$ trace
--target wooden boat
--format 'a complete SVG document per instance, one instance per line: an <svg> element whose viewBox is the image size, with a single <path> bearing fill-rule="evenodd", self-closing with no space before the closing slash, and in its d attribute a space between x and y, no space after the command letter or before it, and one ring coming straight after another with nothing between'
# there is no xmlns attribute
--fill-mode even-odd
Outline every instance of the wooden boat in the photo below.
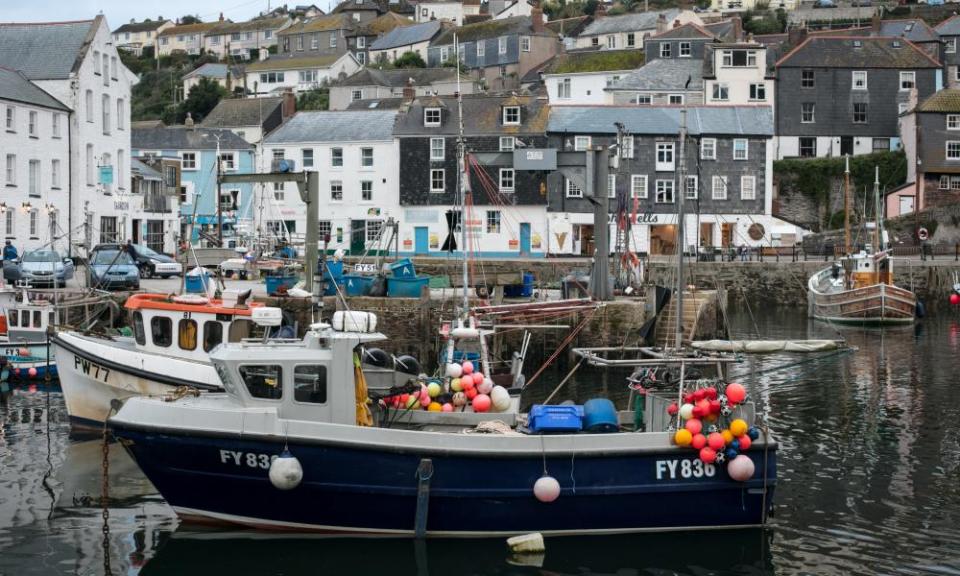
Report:
<svg viewBox="0 0 960 576"><path fill-rule="evenodd" d="M909 290L895 286L893 280L892 260L885 250L874 255L864 252L845 258L813 275L808 281L808 305L809 315L814 318L840 324L905 324L914 322L916 311L916 296Z"/></svg>

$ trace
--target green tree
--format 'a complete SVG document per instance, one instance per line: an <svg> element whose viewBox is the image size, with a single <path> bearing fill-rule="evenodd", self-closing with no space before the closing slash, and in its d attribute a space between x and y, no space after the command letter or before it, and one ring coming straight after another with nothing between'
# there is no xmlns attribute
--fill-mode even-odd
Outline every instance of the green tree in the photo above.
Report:
<svg viewBox="0 0 960 576"><path fill-rule="evenodd" d="M185 25L202 23L202 21L199 17L191 15L182 16L179 21L181 25Z"/></svg>
<svg viewBox="0 0 960 576"><path fill-rule="evenodd" d="M298 111L320 111L329 109L329 89L326 87L320 87L305 92L301 92L297 99L296 107Z"/></svg>
<svg viewBox="0 0 960 576"><path fill-rule="evenodd" d="M195 122L200 122L219 102L223 98L227 96L227 92L225 88L215 81L203 76L196 85L191 88L187 97L184 102L180 105L178 112L178 119L182 120L186 118L188 112Z"/></svg>
<svg viewBox="0 0 960 576"><path fill-rule="evenodd" d="M411 51L407 51L397 57L393 63L393 68L426 68L426 64L419 53Z"/></svg>
<svg viewBox="0 0 960 576"><path fill-rule="evenodd" d="M583 5L583 13L587 15L594 15L597 9L598 4L599 4L598 0L587 0Z"/></svg>

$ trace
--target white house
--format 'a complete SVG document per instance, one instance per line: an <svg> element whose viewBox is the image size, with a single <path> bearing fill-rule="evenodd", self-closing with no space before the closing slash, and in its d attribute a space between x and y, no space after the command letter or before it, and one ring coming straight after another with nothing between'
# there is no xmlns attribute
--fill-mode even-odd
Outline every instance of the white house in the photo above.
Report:
<svg viewBox="0 0 960 576"><path fill-rule="evenodd" d="M61 235L66 224L59 221L59 210L68 205L68 183L69 141L67 131L71 112L67 107L39 88L19 73L5 68L0 68L0 112L3 123L3 136L0 140L0 159L3 163L2 184L4 192L0 204L0 229L5 240L11 241L20 252L41 247ZM66 253L66 241L53 243L55 247Z"/></svg>
<svg viewBox="0 0 960 576"><path fill-rule="evenodd" d="M358 252L377 247L384 224L390 218L400 219L399 196L399 145L392 135L397 111L326 111L322 112L300 112L266 138L263 146L265 163L270 164L272 160L293 159L297 170L317 171L320 175L319 234L321 239L327 235L331 236L330 249L342 248ZM274 230L284 225L288 232L297 233L305 230L306 214L294 184L275 184L270 212L275 220L268 225Z"/></svg>
<svg viewBox="0 0 960 576"><path fill-rule="evenodd" d="M334 81L344 79L355 73L361 67L352 53L346 52L338 55L324 55L293 57L283 56L274 56L267 60L248 65L245 70L245 87L249 93L256 96L267 95L275 95L288 91L297 93L314 89Z"/></svg>
<svg viewBox="0 0 960 576"><path fill-rule="evenodd" d="M542 76L551 104L603 104L612 103L612 95L604 90L608 87L616 84L622 79L644 64L644 52L632 50L570 52L557 56L544 70Z"/></svg>
<svg viewBox="0 0 960 576"><path fill-rule="evenodd" d="M702 26L703 22L697 14L691 10L669 9L668 10L633 13L614 16L608 16L602 13L595 15L594 19L579 35L576 40L576 48L622 49L627 48L643 49L643 39L654 34L666 31L678 22L682 25L691 22Z"/></svg>
<svg viewBox="0 0 960 576"><path fill-rule="evenodd" d="M436 20L445 20L453 23L456 25L464 25L464 17L480 14L480 6L479 2L472 2L457 0L422 0L416 4L415 22L421 23Z"/></svg>
<svg viewBox="0 0 960 576"><path fill-rule="evenodd" d="M461 75L459 84L455 68L420 68L385 70L366 67L345 80L330 85L329 110L343 110L348 108L353 101L406 97L407 99L432 94L446 96L455 94L458 88L463 95L472 94L479 91L474 80L465 74Z"/></svg>
<svg viewBox="0 0 960 576"><path fill-rule="evenodd" d="M277 45L277 33L283 30L293 22L291 18L290 17L259 18L240 23L226 22L219 23L204 34L204 49L221 57L228 55L240 59L258 59L261 49L267 49Z"/></svg>
<svg viewBox="0 0 960 576"><path fill-rule="evenodd" d="M754 42L720 43L708 44L705 48L703 73L704 85L704 104L709 105L766 105L773 106L775 84L774 75L767 65L767 50L764 45Z"/></svg>
<svg viewBox="0 0 960 576"><path fill-rule="evenodd" d="M143 217L133 211L130 196L130 89L138 80L121 62L103 15L90 20L58 23L0 24L0 66L20 71L35 84L72 110L64 135L69 138L70 155L66 170L67 202L60 211L69 213L60 219L74 247L83 243L82 224L87 223L93 242L123 239L129 236L131 222ZM56 51L49 50L49 46L58 46Z"/></svg>
<svg viewBox="0 0 960 576"><path fill-rule="evenodd" d="M212 23L201 23L185 25L179 25L168 28L159 33L157 39L158 48L157 53L162 56L170 55L175 52L181 52L192 55L198 55L204 47L204 34L218 24L216 21Z"/></svg>
<svg viewBox="0 0 960 576"><path fill-rule="evenodd" d="M504 8L492 16L494 20L518 16L531 16L533 6L529 0L513 0L512 2L508 2Z"/></svg>
<svg viewBox="0 0 960 576"><path fill-rule="evenodd" d="M137 22L133 19L113 31L113 41L117 48L123 50L131 52L138 56L142 54L144 48L153 47L155 57L157 38L161 32L174 26L173 22L160 17L156 20L147 19L142 22Z"/></svg>

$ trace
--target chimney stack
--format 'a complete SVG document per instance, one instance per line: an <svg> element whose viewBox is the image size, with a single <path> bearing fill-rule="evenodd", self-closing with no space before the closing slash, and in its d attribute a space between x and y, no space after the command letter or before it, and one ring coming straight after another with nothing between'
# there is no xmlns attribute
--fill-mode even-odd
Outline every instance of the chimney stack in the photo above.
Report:
<svg viewBox="0 0 960 576"><path fill-rule="evenodd" d="M186 118L184 123L185 127L189 130L195 130L195 125L194 121L190 112L187 112Z"/></svg>
<svg viewBox="0 0 960 576"><path fill-rule="evenodd" d="M881 20L880 16L878 12L874 12L871 22L871 35L881 35Z"/></svg>
<svg viewBox="0 0 960 576"><path fill-rule="evenodd" d="M542 33L545 29L542 9L538 2L531 10L531 27L534 33Z"/></svg>
<svg viewBox="0 0 960 576"><path fill-rule="evenodd" d="M732 42L739 42L743 40L743 31L742 20L739 16L735 16L731 18L732 26Z"/></svg>
<svg viewBox="0 0 960 576"><path fill-rule="evenodd" d="M294 94L290 89L283 92L282 99L282 117L286 119L294 115L296 111L296 98Z"/></svg>
<svg viewBox="0 0 960 576"><path fill-rule="evenodd" d="M661 13L657 18L656 27L656 33L659 34L664 32L668 29L665 14Z"/></svg>
<svg viewBox="0 0 960 576"><path fill-rule="evenodd" d="M219 19L220 22L222 22L224 21L224 17L223 12L220 12Z"/></svg>
<svg viewBox="0 0 960 576"><path fill-rule="evenodd" d="M403 88L402 95L404 102L410 103L416 98L416 94L412 78L409 78Z"/></svg>
<svg viewBox="0 0 960 576"><path fill-rule="evenodd" d="M597 5L593 17L594 20L599 19L606 16L606 5L603 1L599 1Z"/></svg>
<svg viewBox="0 0 960 576"><path fill-rule="evenodd" d="M806 27L796 27L788 29L788 42L790 49L799 45L806 39L807 35L807 31Z"/></svg>

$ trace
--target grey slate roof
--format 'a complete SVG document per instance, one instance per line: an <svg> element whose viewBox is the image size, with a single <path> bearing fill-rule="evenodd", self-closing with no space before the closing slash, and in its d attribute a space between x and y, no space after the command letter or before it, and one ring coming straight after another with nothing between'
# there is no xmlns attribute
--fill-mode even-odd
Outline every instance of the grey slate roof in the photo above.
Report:
<svg viewBox="0 0 960 576"><path fill-rule="evenodd" d="M703 90L703 70L704 64L702 60L679 59L654 59L643 66L622 77L616 84L607 88L609 90L652 91L684 90L687 78L691 78L690 85L685 90L694 91Z"/></svg>
<svg viewBox="0 0 960 576"><path fill-rule="evenodd" d="M909 19L905 20L885 20L881 21L880 32L880 36L901 36L906 38L913 42L935 42L939 40L937 33L921 19Z"/></svg>
<svg viewBox="0 0 960 576"><path fill-rule="evenodd" d="M153 31L170 21L168 20L157 20L155 21L148 19L141 22L133 22L125 24L112 31L113 34L124 33L128 32L133 33L148 31Z"/></svg>
<svg viewBox="0 0 960 576"><path fill-rule="evenodd" d="M369 99L353 101L349 103L346 109L351 111L374 110L395 110L401 108L405 101L402 97L392 98Z"/></svg>
<svg viewBox="0 0 960 576"><path fill-rule="evenodd" d="M92 28L99 23L99 16L93 20L57 23L18 23L0 24L0 66L20 71L31 80L54 79L66 79L82 59L87 43L87 37L92 34Z"/></svg>
<svg viewBox="0 0 960 576"><path fill-rule="evenodd" d="M876 37L856 37L810 36L800 45L777 62L777 67L844 68L939 68L940 64L908 40L898 38ZM855 46L858 41L860 46Z"/></svg>
<svg viewBox="0 0 960 576"><path fill-rule="evenodd" d="M226 64L214 63L206 63L183 76L183 79L191 78L198 76L212 78L219 78L226 79L228 68Z"/></svg>
<svg viewBox="0 0 960 576"><path fill-rule="evenodd" d="M204 119L202 123L206 127L228 127L261 126L282 103L282 98L234 98L230 99L222 99L217 105Z"/></svg>
<svg viewBox="0 0 960 576"><path fill-rule="evenodd" d="M398 27L385 34L376 40L369 48L371 50L383 50L403 46L408 46L413 44L430 40L442 30L442 23L439 19L414 25Z"/></svg>
<svg viewBox="0 0 960 576"><path fill-rule="evenodd" d="M463 95L463 117L464 131L468 136L485 135L507 135L542 134L547 124L548 108L546 99L541 99L527 95L515 96L492 96L480 94ZM456 113L457 101L455 96L420 96L413 101L400 116L397 121L397 126L394 132L396 136L456 135L459 131ZM521 124L506 126L502 124L502 106L519 106L521 110ZM435 127L424 127L424 108L441 107L442 125Z"/></svg>
<svg viewBox="0 0 960 576"><path fill-rule="evenodd" d="M955 15L938 24L935 29L940 35L949 36L960 36L960 15Z"/></svg>
<svg viewBox="0 0 960 576"><path fill-rule="evenodd" d="M215 150L219 144L221 150L245 150L255 148L233 132L227 130L196 127L191 129L184 126L173 126L158 128L136 128L131 131L131 148L142 150Z"/></svg>
<svg viewBox="0 0 960 576"><path fill-rule="evenodd" d="M32 83L19 73L10 69L0 67L0 100L4 100L60 110L68 111L70 109L49 94Z"/></svg>
<svg viewBox="0 0 960 576"><path fill-rule="evenodd" d="M131 171L137 174L144 179L155 180L162 180L162 174L158 171L143 162L137 158L131 158Z"/></svg>
<svg viewBox="0 0 960 576"><path fill-rule="evenodd" d="M668 25L680 14L680 10L676 9L668 9L670 10L634 13L615 16L605 16L595 20L585 28L581 35L586 36L613 33L655 29L659 15L664 14Z"/></svg>
<svg viewBox="0 0 960 576"><path fill-rule="evenodd" d="M392 141L394 124L397 115L396 111L372 110L374 111L321 111L299 112L265 139L265 144L276 144L314 142L347 142L370 141Z"/></svg>
<svg viewBox="0 0 960 576"><path fill-rule="evenodd" d="M415 86L423 86L432 84L436 82L456 82L456 70L452 68L421 68L382 70L365 68L338 83L339 86L368 86L373 85L398 88L405 86L408 80L412 79ZM471 82L467 77L463 82Z"/></svg>
<svg viewBox="0 0 960 576"><path fill-rule="evenodd" d="M680 107L642 107L596 106L592 107L572 106L553 106L546 132L578 134L615 134L617 130L615 123L622 122L627 132L638 135L670 135L679 133L681 111ZM687 126L689 135L745 135L772 136L774 132L772 108L763 106L710 106L706 107L688 107Z"/></svg>

